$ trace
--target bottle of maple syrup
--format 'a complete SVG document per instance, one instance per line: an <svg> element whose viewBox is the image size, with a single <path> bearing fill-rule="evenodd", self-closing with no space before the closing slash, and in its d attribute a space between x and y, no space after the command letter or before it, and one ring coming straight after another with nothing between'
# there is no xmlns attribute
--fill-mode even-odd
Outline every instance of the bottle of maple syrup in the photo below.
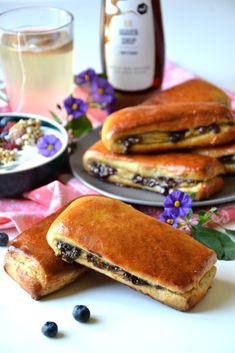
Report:
<svg viewBox="0 0 235 353"><path fill-rule="evenodd" d="M102 7L102 31L101 35L102 41L101 45L102 49L102 62L103 70L106 74L109 81L115 89L125 93L144 92L152 88L160 88L162 82L164 66L164 41L162 20L160 4L160 0L103 0Z"/></svg>

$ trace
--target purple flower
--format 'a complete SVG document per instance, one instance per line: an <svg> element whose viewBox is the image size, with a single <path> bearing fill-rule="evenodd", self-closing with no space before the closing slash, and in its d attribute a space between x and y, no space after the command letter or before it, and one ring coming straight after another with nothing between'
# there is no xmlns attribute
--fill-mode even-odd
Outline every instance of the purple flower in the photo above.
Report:
<svg viewBox="0 0 235 353"><path fill-rule="evenodd" d="M39 151L40 154L46 157L50 157L54 155L61 149L62 145L62 144L59 138L52 134L47 134L49 135L45 135L39 138L37 142L37 147Z"/></svg>
<svg viewBox="0 0 235 353"><path fill-rule="evenodd" d="M107 115L109 115L115 111L115 101L113 101L113 103L107 105L103 105L102 104L101 109L105 111Z"/></svg>
<svg viewBox="0 0 235 353"><path fill-rule="evenodd" d="M165 223L166 223L176 228L177 226L177 215L173 212L175 211L170 210L166 210L160 215L159 219Z"/></svg>
<svg viewBox="0 0 235 353"><path fill-rule="evenodd" d="M94 78L95 80L97 76L94 70L90 68L86 70L81 72L81 73L75 76L75 83L78 85L82 85L93 82Z"/></svg>
<svg viewBox="0 0 235 353"><path fill-rule="evenodd" d="M192 204L192 199L184 192L179 190L175 190L167 196L165 197L164 202L164 209L173 211L176 216L180 216L182 217L186 216L189 212L191 208Z"/></svg>
<svg viewBox="0 0 235 353"><path fill-rule="evenodd" d="M106 79L101 77L97 77L97 79L92 82L91 89L91 94L94 100L98 103L103 105L113 103L113 102L115 98L114 94L114 90L112 86L110 85Z"/></svg>
<svg viewBox="0 0 235 353"><path fill-rule="evenodd" d="M74 98L73 96L70 96L64 100L64 106L69 116L70 115L71 115L76 119L85 114L88 108L88 105L81 99Z"/></svg>

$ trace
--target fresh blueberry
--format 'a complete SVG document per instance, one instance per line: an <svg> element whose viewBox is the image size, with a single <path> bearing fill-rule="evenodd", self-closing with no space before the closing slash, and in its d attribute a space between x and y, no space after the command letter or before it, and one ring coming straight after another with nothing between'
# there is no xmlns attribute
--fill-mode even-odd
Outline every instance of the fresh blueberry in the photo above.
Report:
<svg viewBox="0 0 235 353"><path fill-rule="evenodd" d="M56 323L54 322L49 321L47 322L43 325L41 330L44 335L48 337L55 337L57 335L58 331L58 327Z"/></svg>
<svg viewBox="0 0 235 353"><path fill-rule="evenodd" d="M5 116L7 117L2 117L0 121L0 127L5 127L10 120L11 122L11 117L9 117Z"/></svg>
<svg viewBox="0 0 235 353"><path fill-rule="evenodd" d="M87 322L89 320L90 316L90 312L88 308L84 305L76 305L73 309L72 316L73 314L74 319L80 322Z"/></svg>
<svg viewBox="0 0 235 353"><path fill-rule="evenodd" d="M0 246L7 246L9 241L9 238L7 234L3 232L0 232Z"/></svg>

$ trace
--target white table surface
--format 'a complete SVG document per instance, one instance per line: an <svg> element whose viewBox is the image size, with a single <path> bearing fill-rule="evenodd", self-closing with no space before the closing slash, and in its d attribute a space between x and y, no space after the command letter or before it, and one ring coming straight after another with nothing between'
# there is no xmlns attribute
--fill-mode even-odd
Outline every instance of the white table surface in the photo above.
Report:
<svg viewBox="0 0 235 353"><path fill-rule="evenodd" d="M202 301L188 313L179 312L112 280L92 271L66 288L39 301L35 301L8 276L0 265L0 348L2 353L49 353L53 352L62 353L78 352L87 353L99 352L106 353L138 353L151 352L208 353L208 351L215 353L235 353L234 337L235 317L235 261L218 261L217 266L217 274L212 287ZM89 323L81 324L74 320L72 316L72 308L78 304L87 305L91 312L91 319ZM47 321L55 321L59 328L58 338L50 339L41 334L41 326ZM6 249L0 248L0 262L2 263Z"/></svg>
<svg viewBox="0 0 235 353"><path fill-rule="evenodd" d="M205 298L189 313L178 312L124 286L93 272L85 276L72 285L40 301L35 301L4 272L2 265L5 248L0 248L0 352L5 353L61 353L73 352L90 353L141 353L145 352L178 353L205 353L209 351L215 353L235 353L234 337L235 317L235 261L227 262L219 261L217 265L217 274L212 287ZM207 0L203 1L169 0L162 0L167 54L168 58L188 68L221 86L235 91L235 73L234 66L235 48L234 44L235 24L234 18L235 4L234 0ZM91 66L100 71L99 42L98 36L100 0L36 1L0 0L0 11L24 4L46 4L63 7L75 12L76 20L76 53L75 72ZM90 323L82 324L75 321L72 316L72 308L78 304L87 305L91 311L92 319ZM47 321L54 321L58 323L60 335L55 339L48 339L41 334L41 325Z"/></svg>
<svg viewBox="0 0 235 353"><path fill-rule="evenodd" d="M235 261L218 261L217 266L217 274L212 287L202 301L188 313L179 312L112 280L92 271L66 288L39 301L35 301L8 276L0 265L0 348L2 353L19 353L24 352L31 353L69 353L74 351L85 353L101 352L106 353L136 353L153 352L208 353L208 351L215 353L235 353L234 337L235 317ZM89 323L79 323L72 318L72 308L78 304L87 305L91 312L91 319ZM59 328L58 338L50 339L41 334L41 326L47 321L55 321ZM6 249L0 248L0 262L2 263Z"/></svg>

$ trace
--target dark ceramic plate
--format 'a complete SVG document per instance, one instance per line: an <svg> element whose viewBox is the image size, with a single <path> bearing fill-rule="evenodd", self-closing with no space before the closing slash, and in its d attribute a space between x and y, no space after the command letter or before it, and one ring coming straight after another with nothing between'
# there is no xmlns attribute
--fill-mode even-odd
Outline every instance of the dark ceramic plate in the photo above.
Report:
<svg viewBox="0 0 235 353"><path fill-rule="evenodd" d="M104 195L124 201L129 203L153 206L162 206L163 204L164 196L156 193L132 188L122 187L109 183L103 181L89 175L83 168L82 161L82 157L85 151L93 144L100 139L100 130L96 129L79 140L77 144L76 150L70 159L70 165L74 176L78 178L87 186ZM207 200L193 202L193 206L197 206L216 205L231 202L235 200L235 177L225 177L225 186L222 192L221 192Z"/></svg>
<svg viewBox="0 0 235 353"><path fill-rule="evenodd" d="M23 118L24 120L31 119L36 119L40 120L43 134L52 134L59 138L63 145L57 153L50 157L43 157L35 146L31 148L28 147L19 152L19 155L14 162L11 162L6 165L0 165L0 197L14 197L38 187L44 185L53 180L59 175L64 168L66 163L68 160L68 154L67 150L68 144L68 137L64 128L59 124L45 117L32 114L27 114L5 113L0 115L0 120L4 117L10 117L11 120L16 122Z"/></svg>

